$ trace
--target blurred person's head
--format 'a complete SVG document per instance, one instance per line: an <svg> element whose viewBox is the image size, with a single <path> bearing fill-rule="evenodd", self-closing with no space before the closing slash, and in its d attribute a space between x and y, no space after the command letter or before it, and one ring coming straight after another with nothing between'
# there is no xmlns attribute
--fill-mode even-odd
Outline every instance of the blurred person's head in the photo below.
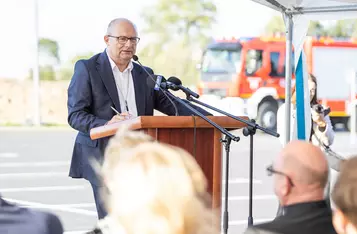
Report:
<svg viewBox="0 0 357 234"><path fill-rule="evenodd" d="M324 155L320 148L304 141L295 140L288 143L282 150L272 165L268 168L268 172L274 175L274 189L281 205L285 206L287 205L305 202L309 202L323 200L324 196L324 191L328 178L328 165Z"/></svg>
<svg viewBox="0 0 357 234"><path fill-rule="evenodd" d="M332 199L334 203L336 208L334 212L333 219L333 223L336 230L339 234L348 234L357 233L357 174L357 155L341 163L341 170L332 192Z"/></svg>
<svg viewBox="0 0 357 234"><path fill-rule="evenodd" d="M308 86L310 94L310 106L318 104L317 95L317 79L313 74L309 74L308 79ZM291 100L291 103L294 105L296 105L296 84L293 89Z"/></svg>
<svg viewBox="0 0 357 234"><path fill-rule="evenodd" d="M130 20L123 18L118 18L111 21L108 25L106 35L104 36L104 40L107 46L107 50L112 60L121 68L122 66L126 67L136 52L136 47L139 40L138 33L136 27Z"/></svg>
<svg viewBox="0 0 357 234"><path fill-rule="evenodd" d="M114 175L113 174L117 165L120 161L124 151L130 150L140 144L146 142L150 142L155 140L152 137L140 131L133 131L129 130L129 126L122 125L117 131L116 133L109 141L105 151L103 165L101 166L100 173L102 177L108 180L112 180ZM105 196L105 194L102 195Z"/></svg>
<svg viewBox="0 0 357 234"><path fill-rule="evenodd" d="M210 208L204 201L207 196L207 181L200 167L189 153L176 147L156 142L145 142L139 144L130 150L121 151L119 156L115 149L108 149L106 157L113 158L117 155L118 159L111 173L111 178L105 178L106 184L110 194L106 202L108 213L112 220L123 228L127 234L203 234L219 233L215 225L216 218ZM108 147L116 147L114 143Z"/></svg>

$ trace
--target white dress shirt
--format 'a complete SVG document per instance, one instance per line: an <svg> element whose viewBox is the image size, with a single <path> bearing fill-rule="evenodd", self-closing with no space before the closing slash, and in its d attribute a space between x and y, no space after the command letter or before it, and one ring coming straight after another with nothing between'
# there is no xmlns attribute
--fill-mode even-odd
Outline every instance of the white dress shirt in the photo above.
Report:
<svg viewBox="0 0 357 234"><path fill-rule="evenodd" d="M131 60L127 67L122 73L116 65L114 61L112 60L107 51L107 53L112 70L119 96L121 110L117 110L122 113L129 112L126 110L126 106L128 107L131 117L137 117L137 109L135 95L135 91L134 87L133 78L131 72L133 68L133 64Z"/></svg>

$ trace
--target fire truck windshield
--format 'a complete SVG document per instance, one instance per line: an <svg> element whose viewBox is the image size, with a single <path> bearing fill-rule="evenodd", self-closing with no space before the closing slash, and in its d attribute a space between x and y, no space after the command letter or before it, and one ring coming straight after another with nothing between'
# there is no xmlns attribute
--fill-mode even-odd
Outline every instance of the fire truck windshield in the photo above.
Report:
<svg viewBox="0 0 357 234"><path fill-rule="evenodd" d="M213 49L207 49L203 57L202 64L202 72L207 73L234 73L239 69L240 65L241 51L239 50L214 49Z"/></svg>

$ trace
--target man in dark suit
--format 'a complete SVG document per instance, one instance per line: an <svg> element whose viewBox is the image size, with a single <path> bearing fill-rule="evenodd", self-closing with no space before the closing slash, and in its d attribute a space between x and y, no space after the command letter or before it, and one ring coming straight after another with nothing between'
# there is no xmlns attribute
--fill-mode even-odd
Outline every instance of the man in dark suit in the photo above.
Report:
<svg viewBox="0 0 357 234"><path fill-rule="evenodd" d="M337 234L332 223L332 212L324 198L324 191L328 178L328 164L323 153L320 148L304 141L293 141L288 143L276 159L274 164L267 169L270 175L274 174L274 189L276 194L283 209L283 215L276 218L273 221L256 225L246 231L246 234L261 233L260 230L265 230L285 234Z"/></svg>
<svg viewBox="0 0 357 234"><path fill-rule="evenodd" d="M167 115L175 115L175 108L166 96L160 91L154 90L155 83L147 74L142 67L132 61L132 58L136 51L136 46L140 39L133 23L126 19L119 18L112 21L108 26L107 32L104 38L107 47L105 51L87 60L80 60L75 64L74 73L68 89L68 122L71 127L79 131L75 141L70 170L69 175L73 178L84 178L90 182L92 186L99 219L105 218L106 212L99 197L99 193L101 185L100 181L90 164L90 158L93 157L97 162L102 163L104 151L110 137L95 140L91 140L89 134L92 128L121 121L124 115L133 117L140 116L152 116L155 109ZM186 116L194 114L178 102L176 102L179 115ZM191 104L191 106L205 115L212 115L198 107ZM113 107L122 114L118 116L110 107ZM151 68L145 68L149 73L154 74Z"/></svg>
<svg viewBox="0 0 357 234"><path fill-rule="evenodd" d="M50 213L32 210L33 209L23 208L18 206L14 204L9 203L0 197L0 233L13 234L63 234L63 228L61 223L58 217Z"/></svg>

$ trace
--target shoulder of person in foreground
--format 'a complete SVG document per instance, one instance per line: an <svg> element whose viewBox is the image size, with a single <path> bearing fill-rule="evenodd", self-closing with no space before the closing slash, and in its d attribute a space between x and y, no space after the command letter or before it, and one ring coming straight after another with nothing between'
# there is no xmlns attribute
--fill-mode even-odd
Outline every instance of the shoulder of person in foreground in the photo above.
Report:
<svg viewBox="0 0 357 234"><path fill-rule="evenodd" d="M39 228L39 233L48 234L63 234L64 230L62 224L60 220L57 216L53 214L48 212L35 210L27 208L29 220L29 225L33 225Z"/></svg>
<svg viewBox="0 0 357 234"><path fill-rule="evenodd" d="M243 233L246 234L281 234L283 233L279 233L266 230L255 227L250 227Z"/></svg>
<svg viewBox="0 0 357 234"><path fill-rule="evenodd" d="M47 224L47 233L50 234L61 234L64 232L62 224L59 218L55 215L51 213L46 212L42 212L46 218L45 221Z"/></svg>
<svg viewBox="0 0 357 234"><path fill-rule="evenodd" d="M63 227L61 222L59 218L53 214L47 212L35 210L33 209L20 207L14 204L9 203L3 200L2 199L3 204L0 211L0 217L4 217L4 219L0 219L0 233L3 228L21 231L25 229L30 233L34 232L44 234L63 234Z"/></svg>

